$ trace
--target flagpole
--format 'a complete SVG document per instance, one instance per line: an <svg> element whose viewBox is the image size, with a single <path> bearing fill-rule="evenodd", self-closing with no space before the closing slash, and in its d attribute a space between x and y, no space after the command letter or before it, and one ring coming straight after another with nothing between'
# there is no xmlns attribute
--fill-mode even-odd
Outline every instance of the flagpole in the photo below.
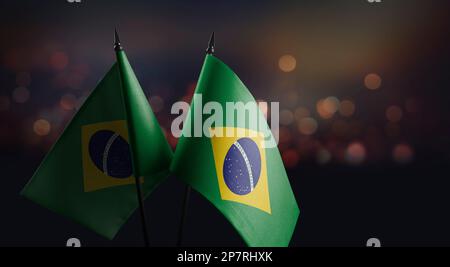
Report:
<svg viewBox="0 0 450 267"><path fill-rule="evenodd" d="M190 198L191 186L187 185L186 185L185 189L185 193L182 208L182 213L180 221L178 235L177 242L176 246L179 247L181 246L183 235L184 225L186 218L189 200Z"/></svg>
<svg viewBox="0 0 450 267"><path fill-rule="evenodd" d="M141 185L141 183L136 171L133 162L133 167L134 171L133 171L135 179L136 189L138 201L142 230L145 248L150 246L149 237L147 226L147 221L144 206L144 200ZM114 49L116 53L116 57L119 52L123 50L123 48L121 45L118 33L117 34L117 29L115 29L115 40ZM122 79L121 75L123 74L120 74L121 79ZM130 147L132 150L131 146Z"/></svg>
<svg viewBox="0 0 450 267"><path fill-rule="evenodd" d="M186 185L185 189L185 193L182 208L182 212L179 227L177 242L177 247L180 247L182 243L184 227L185 222L188 209L189 199L190 199L191 187L190 185ZM209 55L213 55L215 50L214 51L215 43L215 34L213 31L212 33L209 40L208 46L206 50L206 54Z"/></svg>

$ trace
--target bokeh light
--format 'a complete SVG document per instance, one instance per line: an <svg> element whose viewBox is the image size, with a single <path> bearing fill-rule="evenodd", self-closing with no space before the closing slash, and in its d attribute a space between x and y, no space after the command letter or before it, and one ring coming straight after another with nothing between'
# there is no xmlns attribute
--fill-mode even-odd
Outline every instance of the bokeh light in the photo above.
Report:
<svg viewBox="0 0 450 267"><path fill-rule="evenodd" d="M401 164L405 164L411 162L413 158L414 154L414 152L411 146L407 144L397 144L393 149L392 154L393 160L398 163Z"/></svg>
<svg viewBox="0 0 450 267"><path fill-rule="evenodd" d="M291 55L284 55L279 59L278 64L280 69L284 72L291 72L294 70L295 70L297 63L296 58Z"/></svg>
<svg viewBox="0 0 450 267"><path fill-rule="evenodd" d="M355 110L355 104L350 100L344 100L340 102L339 110L340 114L345 117L350 117L354 114Z"/></svg>
<svg viewBox="0 0 450 267"><path fill-rule="evenodd" d="M326 119L331 119L329 118L333 117L334 113L330 112L329 113L330 108L325 108L324 101L325 103L325 99L320 99L316 104L316 108L317 112L320 116L321 118Z"/></svg>
<svg viewBox="0 0 450 267"><path fill-rule="evenodd" d="M326 164L330 161L332 157L331 152L324 148L322 148L318 150L316 154L316 160L318 164L322 165Z"/></svg>
<svg viewBox="0 0 450 267"><path fill-rule="evenodd" d="M303 107L298 107L295 109L294 116L297 121L299 121L305 117L309 117L311 115L309 110L307 108Z"/></svg>
<svg viewBox="0 0 450 267"><path fill-rule="evenodd" d="M57 52L52 53L50 59L50 66L56 70L62 70L66 68L69 62L69 58L68 57L64 52L59 51Z"/></svg>
<svg viewBox="0 0 450 267"><path fill-rule="evenodd" d="M298 90L290 90L281 96L284 98L282 98L284 105L291 108L296 106L299 99L299 93L296 91Z"/></svg>
<svg viewBox="0 0 450 267"><path fill-rule="evenodd" d="M50 124L47 120L43 119L39 119L34 122L33 127L34 132L39 136L44 136L49 134L51 129L51 125Z"/></svg>
<svg viewBox="0 0 450 267"><path fill-rule="evenodd" d="M17 103L24 103L28 101L30 97L30 93L28 89L24 87L18 87L13 90L12 95L13 100Z"/></svg>
<svg viewBox="0 0 450 267"><path fill-rule="evenodd" d="M331 96L326 98L325 98L323 102L322 103L324 111L327 113L333 114L337 112L339 108L340 104L340 103L339 99L333 96Z"/></svg>
<svg viewBox="0 0 450 267"><path fill-rule="evenodd" d="M298 123L298 128L299 132L305 135L311 135L315 133L317 131L318 125L317 121L314 118L310 117L305 117L307 118L302 118Z"/></svg>
<svg viewBox="0 0 450 267"><path fill-rule="evenodd" d="M382 81L381 77L378 74L372 73L365 76L364 83L367 88L371 90L375 90L379 88L381 85Z"/></svg>
<svg viewBox="0 0 450 267"><path fill-rule="evenodd" d="M365 160L366 156L366 149L362 143L358 142L354 142L350 144L349 144L347 148L345 153L345 157L347 162L353 165L356 165L360 164Z"/></svg>
<svg viewBox="0 0 450 267"><path fill-rule="evenodd" d="M398 122L402 119L403 113L402 109L394 104L386 109L386 117L388 121L393 122Z"/></svg>
<svg viewBox="0 0 450 267"><path fill-rule="evenodd" d="M436 129L445 107L441 109L437 100L423 90L424 84L415 83L410 79L402 79L401 66L388 65L398 61L376 56L372 58L363 55L368 51L363 46L354 51L352 60L345 56L344 62L338 55L323 54L322 47L298 45L292 46L284 34L288 31L283 31L276 36L277 42L269 46L260 44L244 61L231 57L229 63L238 73L258 101L261 112L267 118L271 116L272 107L265 102L276 101L280 103L280 152L286 152L290 159L293 151L287 152L294 147L303 164L316 164L359 162L396 162L406 149L395 144L404 140L413 143L419 159L419 143L424 142L423 147L445 146L427 135L430 129ZM50 139L68 122L75 109L84 101L84 94L93 90L97 81L103 77L115 55L107 52L84 55L89 44L81 42L72 45L64 36L55 36L45 39L38 45L27 44L18 50L18 62L39 58L41 65L32 65L8 70L4 76L5 92L0 94L0 115L13 118L10 128L25 127L26 131L42 143L43 139L34 130L35 119L45 120L51 128L45 140ZM173 148L178 141L169 133L172 117L169 113L171 104L180 99L190 101L197 85L199 66L193 69L190 58L186 58L177 69L171 68L170 60L157 64L161 68L145 73L156 61L144 60L165 46L156 46L151 51L144 47L135 47L134 56L137 64L133 66L145 87L154 89L146 91L149 104L158 117L161 126L167 128L167 138ZM373 140L368 138L367 129L371 126L377 126L379 133ZM383 147L382 157L375 156L376 146ZM35 122L39 129L46 129L45 122ZM415 120L412 112L424 112ZM19 128L17 136L19 141L24 130ZM33 48L23 58L20 54L28 49ZM91 44L97 48L100 39ZM193 43L186 48L186 52L194 47ZM298 145L303 140L309 147ZM259 75L253 75L255 69L259 70ZM51 86L54 79L57 88ZM19 123L26 118L28 123ZM267 52L263 58L260 52ZM166 79L174 76L178 79Z"/></svg>
<svg viewBox="0 0 450 267"><path fill-rule="evenodd" d="M289 110L281 110L280 113L280 124L285 125L290 125L294 120L294 114Z"/></svg>
<svg viewBox="0 0 450 267"><path fill-rule="evenodd" d="M62 96L60 100L60 105L62 109L67 110L71 110L75 109L77 103L77 99L74 95L69 93Z"/></svg>
<svg viewBox="0 0 450 267"><path fill-rule="evenodd" d="M65 118L64 114L61 111L60 113L61 109L59 105L56 105L51 107L40 110L38 114L37 115L39 118L47 120L50 123L54 126L59 125L64 122Z"/></svg>

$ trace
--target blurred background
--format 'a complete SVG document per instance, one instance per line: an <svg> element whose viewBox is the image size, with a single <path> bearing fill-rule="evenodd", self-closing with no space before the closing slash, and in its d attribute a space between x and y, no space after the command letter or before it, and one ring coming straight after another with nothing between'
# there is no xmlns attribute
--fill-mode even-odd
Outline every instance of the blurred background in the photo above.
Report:
<svg viewBox="0 0 450 267"><path fill-rule="evenodd" d="M450 245L450 183L449 179L450 115L449 101L450 37L448 11L449 1L385 0L375 4L367 0L319 1L105 1L83 0L79 3L62 0L5 0L0 3L0 148L1 169L0 204L2 212L0 224L0 246L64 246L69 237L79 238L83 246L142 246L138 213L134 214L112 242L19 196L20 191L83 101L114 62L113 39L114 27L118 27L123 45L136 74L161 125L170 132L170 125L175 116L170 114L171 105L178 100L190 100L201 68L210 32L216 32L216 55L234 70L259 101L280 101L280 151L301 211L291 246L365 246L367 239L374 237L380 239L383 246L415 246ZM183 243L187 246L244 246L243 242L222 215L200 195L194 192L189 206ZM173 246L176 240L184 187L175 177L171 177L146 200L152 244L156 246ZM174 149L178 141L169 134L168 138Z"/></svg>

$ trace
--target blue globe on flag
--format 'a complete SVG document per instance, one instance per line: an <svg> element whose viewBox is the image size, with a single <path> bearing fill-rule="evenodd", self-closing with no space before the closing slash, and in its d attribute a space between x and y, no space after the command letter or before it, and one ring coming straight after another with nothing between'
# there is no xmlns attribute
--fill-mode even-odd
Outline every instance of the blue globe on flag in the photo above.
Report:
<svg viewBox="0 0 450 267"><path fill-rule="evenodd" d="M261 171L261 158L259 149L256 143L252 139L245 137L247 138L241 138L232 144L225 157L223 167L223 177L228 188L234 193L240 195L246 195L252 192L258 183Z"/></svg>
<svg viewBox="0 0 450 267"><path fill-rule="evenodd" d="M92 161L96 167L108 176L115 178L121 179L130 177L132 174L132 167L129 144L124 138L114 131L108 130L99 130L92 135L89 141L89 154Z"/></svg>

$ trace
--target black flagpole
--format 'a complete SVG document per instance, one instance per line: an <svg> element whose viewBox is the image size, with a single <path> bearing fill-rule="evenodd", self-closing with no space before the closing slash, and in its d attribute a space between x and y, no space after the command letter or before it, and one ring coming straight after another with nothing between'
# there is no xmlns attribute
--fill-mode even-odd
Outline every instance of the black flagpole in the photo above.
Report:
<svg viewBox="0 0 450 267"><path fill-rule="evenodd" d="M177 243L177 247L180 247L182 243L184 226L186 218L188 207L190 196L191 191L191 187L190 185L186 185L185 190L184 201L183 199L182 213L180 221L178 234ZM206 51L207 56L209 53L210 55L214 54L215 38L215 34L216 33L212 32Z"/></svg>
<svg viewBox="0 0 450 267"><path fill-rule="evenodd" d="M185 189L185 193L182 208L182 213L180 221L178 235L177 242L176 246L179 247L181 246L183 235L184 223L185 223L188 206L189 201L190 197L191 187L192 186L186 185Z"/></svg>
<svg viewBox="0 0 450 267"><path fill-rule="evenodd" d="M149 247L150 246L149 237L147 226L147 222L146 217L144 206L143 195L140 180L135 173L135 181L139 206L140 215L142 228L143 236L145 247ZM115 29L115 40L114 49L116 52L116 54L123 50L123 48L121 45L118 33L117 34L117 29Z"/></svg>

